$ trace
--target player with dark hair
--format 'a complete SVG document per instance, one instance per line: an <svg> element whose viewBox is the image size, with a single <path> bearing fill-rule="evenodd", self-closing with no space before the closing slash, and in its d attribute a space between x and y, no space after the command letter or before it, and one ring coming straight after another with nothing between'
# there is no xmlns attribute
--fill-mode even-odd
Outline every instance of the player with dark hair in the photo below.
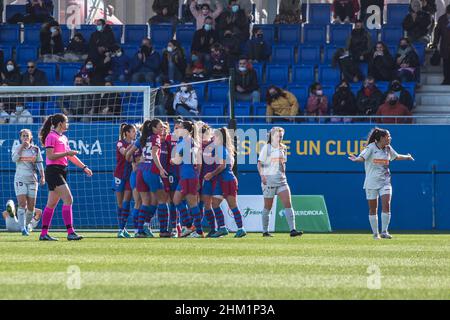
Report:
<svg viewBox="0 0 450 320"><path fill-rule="evenodd" d="M358 157L352 155L348 158L354 162L364 162L366 175L364 183L364 187L369 207L369 220L373 233L374 239L380 239L378 224L378 198L381 197L382 205L382 212L381 216L382 222L382 229L381 238L390 239L393 237L387 232L391 217L391 199L392 195L391 174L389 168L390 162L396 160L415 160L410 154L404 155L399 154L391 147L391 136L388 130L378 128L374 128L369 135L367 147L361 153Z"/></svg>
<svg viewBox="0 0 450 320"><path fill-rule="evenodd" d="M74 231L73 224L73 216L72 209L73 197L66 181L67 177L67 169L69 161L78 167L89 177L93 175L92 171L76 156L79 153L70 149L68 139L64 134L68 130L69 126L68 118L63 114L55 114L47 118L40 131L40 137L41 143L46 147L46 161L45 178L48 184L49 191L47 204L43 212L42 223L42 230L39 240L44 241L56 241L57 239L48 235L55 208L61 198L63 200L62 215L68 234L67 238L69 241L76 240L81 240L83 237L79 235Z"/></svg>

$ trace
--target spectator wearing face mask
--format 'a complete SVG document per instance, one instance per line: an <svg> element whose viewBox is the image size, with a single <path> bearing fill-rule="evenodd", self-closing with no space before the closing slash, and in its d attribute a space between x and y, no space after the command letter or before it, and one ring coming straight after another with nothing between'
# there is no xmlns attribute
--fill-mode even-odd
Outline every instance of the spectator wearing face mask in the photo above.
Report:
<svg viewBox="0 0 450 320"><path fill-rule="evenodd" d="M238 0L229 0L229 4L228 9L221 14L218 19L218 30L231 30L239 39L241 43L245 43L249 38L249 21L245 11L241 9ZM223 33L218 36L223 37Z"/></svg>
<svg viewBox="0 0 450 320"><path fill-rule="evenodd" d="M167 116L167 115L171 116L175 115L174 104L173 105L174 99L174 95L171 91L169 87L171 84L169 80L166 78L162 80L162 87L158 92L155 101L155 116Z"/></svg>
<svg viewBox="0 0 450 320"><path fill-rule="evenodd" d="M12 124L31 124L33 123L33 119L32 114L22 105L24 104L18 104L14 113L11 114L9 118L9 123Z"/></svg>
<svg viewBox="0 0 450 320"><path fill-rule="evenodd" d="M27 64L27 71L22 74L22 80L21 85L24 86L48 86L48 82L47 78L46 73L36 68L36 65L34 61L29 61Z"/></svg>
<svg viewBox="0 0 450 320"><path fill-rule="evenodd" d="M180 45L177 40L171 40L168 44L166 49L163 53L161 68L163 76L167 78L171 82L178 82L185 78L187 65L186 60L183 49Z"/></svg>
<svg viewBox="0 0 450 320"><path fill-rule="evenodd" d="M351 123L353 119L347 116L354 116L358 114L358 110L356 106L356 99L350 88L349 84L346 80L342 80L337 87L332 99L332 106L333 114L336 116L330 120L333 123L340 123L338 122Z"/></svg>
<svg viewBox="0 0 450 320"><path fill-rule="evenodd" d="M130 75L130 60L123 52L122 48L115 46L111 55L111 62L110 69L107 76L105 80L109 82L116 81L125 82L129 81Z"/></svg>
<svg viewBox="0 0 450 320"><path fill-rule="evenodd" d="M407 38L401 38L400 42L396 57L397 76L402 82L406 82L415 81L417 78L418 69L420 65L418 54Z"/></svg>
<svg viewBox="0 0 450 320"><path fill-rule="evenodd" d="M211 48L214 43L218 42L219 38L218 33L213 27L213 20L210 16L205 19L205 23L202 29L197 30L194 34L191 47L191 50L199 53L203 58L207 66L209 62L210 58L210 52Z"/></svg>
<svg viewBox="0 0 450 320"><path fill-rule="evenodd" d="M369 76L365 79L363 88L360 89L357 94L356 104L360 115L373 115L377 113L378 108L383 102L383 95L381 91L376 87L374 77Z"/></svg>
<svg viewBox="0 0 450 320"><path fill-rule="evenodd" d="M232 31L228 29L224 31L224 36L220 41L221 45L223 46L225 53L228 58L228 65L232 66L236 64L237 63L240 56L241 49L240 48L240 41L238 37L234 35Z"/></svg>
<svg viewBox="0 0 450 320"><path fill-rule="evenodd" d="M241 57L238 64L238 69L235 74L235 97L237 101L240 101L256 103L260 102L260 97L258 81L257 75L255 70L251 66L248 62L247 57Z"/></svg>
<svg viewBox="0 0 450 320"><path fill-rule="evenodd" d="M437 47L440 43L439 51L440 49L440 54L443 60L443 71L444 79L441 85L450 85L450 4L446 8L446 13L439 17L434 33L433 47Z"/></svg>
<svg viewBox="0 0 450 320"><path fill-rule="evenodd" d="M412 0L411 3L408 15L404 18L403 23L403 28L407 33L407 37L412 43L419 42L426 44L430 43L430 38L432 23L433 20L431 16L428 12L422 10L422 4L420 0Z"/></svg>
<svg viewBox="0 0 450 320"><path fill-rule="evenodd" d="M100 81L99 77L100 78L96 72L96 68L95 64L92 59L86 59L85 63L78 73L77 73L76 77L80 76L83 80L84 85L94 85Z"/></svg>
<svg viewBox="0 0 450 320"><path fill-rule="evenodd" d="M192 86L188 85L183 81L181 84L180 90L176 93L174 98L173 107L176 112L176 114L181 116L185 119L189 120L198 115L198 102L196 93Z"/></svg>
<svg viewBox="0 0 450 320"><path fill-rule="evenodd" d="M291 93L276 86L272 85L267 89L266 96L267 107L266 110L266 120L268 123L272 123L272 116L280 116L284 118L282 119L293 122L296 120L293 117L297 116L299 111L299 104L296 97ZM275 122L280 120L278 117Z"/></svg>
<svg viewBox="0 0 450 320"><path fill-rule="evenodd" d="M323 93L322 85L319 83L313 83L310 88L310 94L307 101L306 111L306 115L311 116L322 116L327 115L328 111L328 101L327 97ZM316 119L312 118L308 120L312 123Z"/></svg>
<svg viewBox="0 0 450 320"><path fill-rule="evenodd" d="M263 30L257 27L253 27L253 35L252 39L247 42L246 49L246 54L249 58L251 60L256 63L264 62L268 62L272 53L271 46L264 38Z"/></svg>
<svg viewBox="0 0 450 320"><path fill-rule="evenodd" d="M159 75L161 62L160 54L154 50L151 40L145 37L142 42L142 46L135 56L131 63L132 82L149 82L154 83Z"/></svg>
<svg viewBox="0 0 450 320"><path fill-rule="evenodd" d="M12 60L8 60L5 66L5 70L2 70L1 75L2 84L6 84L9 86L17 86L21 85L21 75L20 70L17 64Z"/></svg>
<svg viewBox="0 0 450 320"><path fill-rule="evenodd" d="M393 80L390 85L388 89L388 92L392 92L399 100L400 104L401 104L407 107L410 111L412 110L414 106L414 102L411 95L408 90L404 88L399 80Z"/></svg>
<svg viewBox="0 0 450 320"><path fill-rule="evenodd" d="M384 104L379 107L376 113L377 116L410 116L412 115L408 108L400 103L398 97L392 92L388 92L386 100ZM412 123L412 118L377 118L377 122L390 124L394 123L398 124L399 123Z"/></svg>
<svg viewBox="0 0 450 320"><path fill-rule="evenodd" d="M44 62L55 62L55 55L62 55L64 52L64 46L62 38L62 32L59 25L56 21L51 22L43 24L40 33L40 52L43 57ZM60 61L57 58L56 61Z"/></svg>
<svg viewBox="0 0 450 320"><path fill-rule="evenodd" d="M228 59L222 46L218 43L215 43L211 49L211 59L210 68L208 71L209 76L214 79L222 78L224 77L228 77L229 71Z"/></svg>
<svg viewBox="0 0 450 320"><path fill-rule="evenodd" d="M370 34L365 29L363 25L363 21L357 20L355 24L354 28L351 33L351 34L347 40L347 48L350 54L355 62L367 62L369 58L372 45L372 40Z"/></svg>
<svg viewBox="0 0 450 320"><path fill-rule="evenodd" d="M197 6L197 1L195 0L191 1L190 8L190 10L192 14L196 21L196 26L197 30L199 30L203 29L205 23L207 18L211 18L212 20L213 21L207 23L211 24L211 27L215 27L215 21L219 16L222 13L223 9L222 5L219 2L216 9L213 13L210 8L210 5L205 3L205 4L200 5L200 9L198 11Z"/></svg>
<svg viewBox="0 0 450 320"><path fill-rule="evenodd" d="M201 81L207 79L207 69L206 69L204 61L203 56L198 53L194 51L193 51L191 55L191 62L188 66L186 70L186 78L191 80L194 81Z"/></svg>
<svg viewBox="0 0 450 320"><path fill-rule="evenodd" d="M9 113L5 110L4 103L2 102L0 102L0 124L4 124L9 122Z"/></svg>
<svg viewBox="0 0 450 320"><path fill-rule="evenodd" d="M331 64L334 68L338 67L342 75L346 81L351 82L358 82L362 80L363 76L359 67L359 63L354 61L349 51L343 48L338 48L333 56L333 59Z"/></svg>
<svg viewBox="0 0 450 320"><path fill-rule="evenodd" d="M377 42L370 56L369 65L369 69L368 71L369 75L373 76L376 81L391 81L393 76L393 72L395 65L394 59L393 58L385 44L382 42Z"/></svg>
<svg viewBox="0 0 450 320"><path fill-rule="evenodd" d="M109 50L113 48L116 44L115 36L111 27L106 24L105 20L101 19L96 21L96 31L92 33L89 42L89 57L95 56L97 51L99 47L103 47Z"/></svg>
<svg viewBox="0 0 450 320"><path fill-rule="evenodd" d="M65 53L64 58L64 60L68 62L83 61L87 59L88 51L88 47L86 41L81 33L77 32L74 36L70 41Z"/></svg>

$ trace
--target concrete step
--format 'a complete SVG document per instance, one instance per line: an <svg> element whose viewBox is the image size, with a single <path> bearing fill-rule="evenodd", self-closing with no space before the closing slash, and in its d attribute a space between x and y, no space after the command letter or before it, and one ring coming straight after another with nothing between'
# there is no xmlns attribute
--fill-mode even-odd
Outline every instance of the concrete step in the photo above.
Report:
<svg viewBox="0 0 450 320"><path fill-rule="evenodd" d="M450 124L450 117L448 118L443 117L441 118L417 118L415 122L417 124Z"/></svg>
<svg viewBox="0 0 450 320"><path fill-rule="evenodd" d="M450 92L448 93L443 93L423 92L419 92L421 93L416 93L416 105L421 105L440 106L444 107L449 106L450 108Z"/></svg>
<svg viewBox="0 0 450 320"><path fill-rule="evenodd" d="M441 73L422 73L420 78L422 86L423 85L441 85L441 84L443 80L443 74Z"/></svg>
<svg viewBox="0 0 450 320"><path fill-rule="evenodd" d="M424 73L442 73L443 71L442 65L442 61L441 60L441 65L437 66L432 66L429 64L429 60L430 56L427 56L426 59L425 65L421 67L421 72Z"/></svg>
<svg viewBox="0 0 450 320"><path fill-rule="evenodd" d="M428 114L432 113L433 114L437 114L450 115L450 105L446 106L430 105L417 105L413 110L415 114L423 113Z"/></svg>
<svg viewBox="0 0 450 320"><path fill-rule="evenodd" d="M450 96L450 85L426 85L426 84L419 87L416 92L419 93L428 93L445 94L449 94Z"/></svg>

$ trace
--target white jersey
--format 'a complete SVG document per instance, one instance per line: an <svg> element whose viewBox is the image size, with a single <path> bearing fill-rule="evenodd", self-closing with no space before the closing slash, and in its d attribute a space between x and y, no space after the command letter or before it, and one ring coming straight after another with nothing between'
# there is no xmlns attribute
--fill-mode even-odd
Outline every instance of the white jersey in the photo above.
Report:
<svg viewBox="0 0 450 320"><path fill-rule="evenodd" d="M285 164L287 160L286 150L282 148L274 148L273 146L266 144L261 150L258 161L262 163L262 174L267 177L267 185L272 186L279 186L287 184L287 181L285 171Z"/></svg>
<svg viewBox="0 0 450 320"><path fill-rule="evenodd" d="M6 230L9 232L20 232L21 230L20 225L16 217L10 217L9 215L5 218Z"/></svg>
<svg viewBox="0 0 450 320"><path fill-rule="evenodd" d="M364 189L379 189L391 184L391 174L389 169L390 161L394 160L398 157L398 153L390 146L387 146L383 149L378 148L375 142L370 144L361 152L360 157L364 158L365 162L365 171L366 175L364 183Z"/></svg>
<svg viewBox="0 0 450 320"><path fill-rule="evenodd" d="M17 145L12 151L12 160L16 163L16 167L15 180L25 183L33 183L38 181L36 171L39 170L43 170L43 160L42 155L40 150L37 146L33 145L26 149L24 149L19 153L21 145Z"/></svg>

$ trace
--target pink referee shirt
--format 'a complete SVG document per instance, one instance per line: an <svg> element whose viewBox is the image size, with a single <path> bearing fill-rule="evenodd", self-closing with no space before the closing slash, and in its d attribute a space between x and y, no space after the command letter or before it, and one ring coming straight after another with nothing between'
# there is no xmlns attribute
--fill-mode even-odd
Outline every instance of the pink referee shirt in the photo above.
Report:
<svg viewBox="0 0 450 320"><path fill-rule="evenodd" d="M59 133L53 130L52 129L46 138L45 143L45 149L53 148L53 153L63 153L71 150L69 146L68 139L65 135ZM51 160L46 156L46 165L57 165L68 166L68 157L63 157L56 160Z"/></svg>

